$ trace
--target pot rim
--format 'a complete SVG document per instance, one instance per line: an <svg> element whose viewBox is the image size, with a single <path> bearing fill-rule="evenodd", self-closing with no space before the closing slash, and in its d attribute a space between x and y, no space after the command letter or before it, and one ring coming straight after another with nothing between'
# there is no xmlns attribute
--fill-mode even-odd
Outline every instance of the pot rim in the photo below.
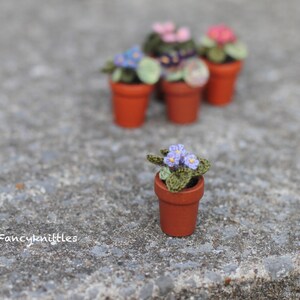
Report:
<svg viewBox="0 0 300 300"><path fill-rule="evenodd" d="M154 86L154 84L138 83L130 84L130 83L116 82L112 81L110 77L109 79L109 83L111 86L118 87L116 86L121 87L127 88L131 87L133 88L146 87L150 87Z"/></svg>
<svg viewBox="0 0 300 300"><path fill-rule="evenodd" d="M235 73L240 71L242 67L244 61L242 60L232 61L234 62L220 64L214 63L205 58L203 58L204 61L207 65L209 69L210 73L218 74L222 74L222 75Z"/></svg>
<svg viewBox="0 0 300 300"><path fill-rule="evenodd" d="M156 192L164 194L163 198L158 196L161 202L162 201L167 202L176 205L188 205L194 203L198 201L202 198L204 191L204 177L200 176L198 181L196 185L190 188L186 188L179 192L175 193L170 192L167 188L165 184L163 182L159 177L159 172L156 173L155 180Z"/></svg>
<svg viewBox="0 0 300 300"><path fill-rule="evenodd" d="M162 81L162 85L163 91L164 89L166 93L177 94L177 93L184 94L197 93L203 89L204 85L193 87L189 85L185 82L184 81L176 82L170 82L162 78L161 81Z"/></svg>
<svg viewBox="0 0 300 300"><path fill-rule="evenodd" d="M154 85L144 84L145 83L135 84L129 84L117 82L113 82L110 78L109 80L109 84L111 88L112 91L117 94L124 95L130 95L134 96L145 95L150 94L154 88Z"/></svg>

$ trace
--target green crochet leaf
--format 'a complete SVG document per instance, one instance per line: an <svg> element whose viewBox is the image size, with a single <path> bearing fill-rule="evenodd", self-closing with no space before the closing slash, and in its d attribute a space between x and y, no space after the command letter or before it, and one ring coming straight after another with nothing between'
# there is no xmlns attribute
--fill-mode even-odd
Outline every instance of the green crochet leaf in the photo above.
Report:
<svg viewBox="0 0 300 300"><path fill-rule="evenodd" d="M194 50L196 48L196 44L195 44L194 40L190 39L192 40L189 40L185 42L179 43L178 48L178 49L183 50Z"/></svg>
<svg viewBox="0 0 300 300"><path fill-rule="evenodd" d="M246 58L248 54L247 48L246 47L244 43L240 42L234 42L236 43L232 43L225 45L224 49L226 54L231 57L237 60L242 60Z"/></svg>
<svg viewBox="0 0 300 300"><path fill-rule="evenodd" d="M211 165L209 161L208 160L203 158L199 158L200 163L196 170L194 171L193 172L193 177L200 176L204 174L209 170Z"/></svg>
<svg viewBox="0 0 300 300"><path fill-rule="evenodd" d="M197 52L199 56L203 56L207 54L206 53L208 50L208 48L203 46L200 46L197 50Z"/></svg>
<svg viewBox="0 0 300 300"><path fill-rule="evenodd" d="M200 45L208 48L211 48L216 46L216 42L212 39L207 36L204 36L201 40L200 44L202 44Z"/></svg>
<svg viewBox="0 0 300 300"><path fill-rule="evenodd" d="M161 39L159 35L155 33L151 33L148 37L144 44L144 46L143 48L145 53L147 54L151 54L155 53L157 48L158 48L161 43Z"/></svg>
<svg viewBox="0 0 300 300"><path fill-rule="evenodd" d="M112 74L113 72L116 68L116 66L115 66L113 61L112 60L108 60L110 61L107 61L103 68L102 67L101 72L105 73Z"/></svg>
<svg viewBox="0 0 300 300"><path fill-rule="evenodd" d="M169 168L167 167L162 167L159 173L159 175L160 179L165 181L171 174L171 172Z"/></svg>
<svg viewBox="0 0 300 300"><path fill-rule="evenodd" d="M175 47L176 44L174 43L161 43L157 49L158 54L169 53L173 51L174 51Z"/></svg>
<svg viewBox="0 0 300 300"><path fill-rule="evenodd" d="M166 185L169 191L172 192L179 192L185 188L188 184L190 181L192 177L190 172L186 172L182 171L183 172L178 172L176 171L169 176L166 181Z"/></svg>
<svg viewBox="0 0 300 300"><path fill-rule="evenodd" d="M122 69L120 68L116 68L113 72L111 78L113 82L119 82L121 80L122 76Z"/></svg>
<svg viewBox="0 0 300 300"><path fill-rule="evenodd" d="M127 83L130 83L134 81L135 75L135 71L132 69L122 69L122 72L120 81Z"/></svg>
<svg viewBox="0 0 300 300"><path fill-rule="evenodd" d="M147 154L147 160L152 163L159 166L164 166L163 157L158 156L149 154L148 156Z"/></svg>
<svg viewBox="0 0 300 300"><path fill-rule="evenodd" d="M195 59L191 59L186 62L184 67L183 74L184 79L187 84L193 87L195 87L203 85L207 82L209 76L209 72L207 67L205 63L201 60L197 58L193 58Z"/></svg>
<svg viewBox="0 0 300 300"><path fill-rule="evenodd" d="M181 70L177 70L179 71L168 72L166 75L165 79L170 82L181 81L179 80L183 79L183 71Z"/></svg>
<svg viewBox="0 0 300 300"><path fill-rule="evenodd" d="M214 47L209 49L207 55L209 60L215 63L221 63L226 60L226 55L225 51L221 48L217 47Z"/></svg>
<svg viewBox="0 0 300 300"><path fill-rule="evenodd" d="M179 173L184 174L191 176L192 176L192 174L193 170L189 168L182 166L180 167L178 167L175 172L179 174Z"/></svg>
<svg viewBox="0 0 300 300"><path fill-rule="evenodd" d="M153 84L157 82L159 80L161 71L160 66L160 65L156 60L149 57L144 57L139 63L136 71L138 76L141 81L147 84Z"/></svg>
<svg viewBox="0 0 300 300"><path fill-rule="evenodd" d="M169 150L167 149L161 149L160 152L163 156L166 156L169 152Z"/></svg>

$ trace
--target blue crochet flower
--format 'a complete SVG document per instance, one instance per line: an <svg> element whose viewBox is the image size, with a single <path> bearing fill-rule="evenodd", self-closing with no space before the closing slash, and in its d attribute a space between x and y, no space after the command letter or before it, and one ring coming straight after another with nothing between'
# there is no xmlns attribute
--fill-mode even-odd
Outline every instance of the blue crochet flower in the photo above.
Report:
<svg viewBox="0 0 300 300"><path fill-rule="evenodd" d="M195 156L197 155L191 154L187 154L184 158L184 162L185 166L186 166L191 169L196 170L199 164L199 161L197 157Z"/></svg>
<svg viewBox="0 0 300 300"><path fill-rule="evenodd" d="M180 156L174 152L169 152L164 158L164 162L167 166L172 167L177 167L179 164L180 160Z"/></svg>
<svg viewBox="0 0 300 300"><path fill-rule="evenodd" d="M135 46L131 48L126 51L125 54L128 59L134 61L135 63L139 63L139 62L143 57L144 55L139 46Z"/></svg>
<svg viewBox="0 0 300 300"><path fill-rule="evenodd" d="M178 156L179 156L180 163L183 163L184 161L184 157L186 154L187 153L183 144L179 144L175 145L171 145L169 148L169 151L174 153Z"/></svg>
<svg viewBox="0 0 300 300"><path fill-rule="evenodd" d="M125 51L124 53L118 54L114 57L114 62L115 66L125 68L136 69L140 61L144 56L144 55L139 46L135 46Z"/></svg>
<svg viewBox="0 0 300 300"><path fill-rule="evenodd" d="M125 61L126 63L126 58L124 54L117 54L116 56L115 54L114 61L114 65L118 67L124 67Z"/></svg>

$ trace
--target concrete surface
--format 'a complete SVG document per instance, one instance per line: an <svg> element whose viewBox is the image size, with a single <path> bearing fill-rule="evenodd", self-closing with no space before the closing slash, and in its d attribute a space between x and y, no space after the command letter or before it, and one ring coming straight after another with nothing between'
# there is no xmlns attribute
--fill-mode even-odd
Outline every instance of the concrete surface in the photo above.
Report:
<svg viewBox="0 0 300 300"><path fill-rule="evenodd" d="M299 241L300 125L299 46L300 6L297 0L243 1L144 1L65 1L12 0L0 2L0 206L0 235L28 236L61 233L78 238L77 242L52 244L45 242L26 243L0 241L0 299L146 299L150 298L179 299L299 299L300 274ZM249 47L250 55L238 84L235 102L226 108L216 108L203 103L199 122L191 126L179 127L166 122L163 104L152 101L144 128L132 131L120 129L112 124L107 78L98 71L107 57L142 40L154 20L175 19L179 24L191 26L197 40L211 23L225 22L235 28ZM160 230L158 219L158 204L152 188L155 168L145 161L145 154L179 141L189 148L212 161L213 167L206 177L206 193L200 205L197 229L193 236L181 239L167 237Z"/></svg>

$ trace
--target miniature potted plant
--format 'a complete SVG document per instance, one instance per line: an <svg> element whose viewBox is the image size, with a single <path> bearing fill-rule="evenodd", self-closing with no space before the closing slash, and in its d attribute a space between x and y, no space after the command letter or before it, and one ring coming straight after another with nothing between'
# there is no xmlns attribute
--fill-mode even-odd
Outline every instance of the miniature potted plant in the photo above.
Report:
<svg viewBox="0 0 300 300"><path fill-rule="evenodd" d="M162 55L159 59L163 68L162 82L161 86L163 91L167 106L167 114L169 119L173 122L179 124L189 124L195 122L197 119L202 96L202 90L209 76L208 68L204 62L195 56L191 56L184 51L181 50L177 51L173 51Z"/></svg>
<svg viewBox="0 0 300 300"><path fill-rule="evenodd" d="M186 151L184 145L180 144L170 146L169 149L164 149L160 151L163 157L154 155L147 155L147 159L152 163L161 167L159 172L155 176L154 186L155 192L159 200L160 218L160 224L162 231L171 236L175 236L179 237L191 235L195 231L199 202L204 193L204 180L203 175L209 170L210 166L209 161Z"/></svg>
<svg viewBox="0 0 300 300"><path fill-rule="evenodd" d="M205 95L208 102L214 105L225 105L231 102L234 92L236 79L243 65L243 61L247 55L247 50L245 45L237 39L237 37L233 31L228 27L224 25L217 25L211 27L203 38L199 50L200 55L204 58L208 66L210 73L210 78L206 87L205 88Z"/></svg>
<svg viewBox="0 0 300 300"><path fill-rule="evenodd" d="M112 92L112 99L114 111L114 119L116 124L122 127L131 128L140 127L144 122L150 94L153 89L155 83L159 80L161 71L160 64L155 59L145 56L138 46L136 46L120 54L116 55L113 60L108 61L102 70L105 73L110 74L110 80L109 81Z"/></svg>
<svg viewBox="0 0 300 300"><path fill-rule="evenodd" d="M185 50L186 52L190 52L194 54L196 51L196 45L194 41L191 36L190 29L184 26L180 27L176 26L173 22L169 21L161 23L157 22L153 24L152 28L152 32L146 37L143 47L144 52L149 55L153 57L158 57L165 53L175 50Z"/></svg>
<svg viewBox="0 0 300 300"><path fill-rule="evenodd" d="M152 32L148 35L144 43L143 48L144 52L150 56L158 59L166 54L180 51L181 55L186 57L190 57L195 56L197 52L197 48L196 44L192 38L189 28L184 26L180 27L176 26L173 22L169 21L160 23L158 22L153 24L152 28ZM159 81L156 86L156 95L159 100L164 100L163 93L161 85L161 81Z"/></svg>

